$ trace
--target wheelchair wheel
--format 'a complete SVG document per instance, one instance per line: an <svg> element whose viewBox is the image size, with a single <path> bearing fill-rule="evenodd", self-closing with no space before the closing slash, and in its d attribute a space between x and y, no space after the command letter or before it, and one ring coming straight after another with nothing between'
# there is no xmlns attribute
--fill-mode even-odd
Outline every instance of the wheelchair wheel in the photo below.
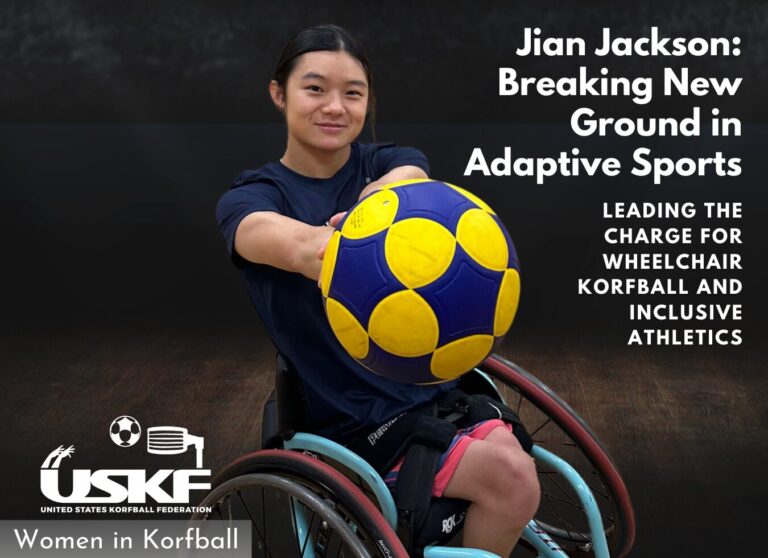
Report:
<svg viewBox="0 0 768 558"><path fill-rule="evenodd" d="M307 455L288 450L264 450L241 457L226 468L214 480L213 489L198 506L211 508L211 513L193 515L193 520L233 520L242 519L252 522L253 557L276 558L333 557L360 558L368 556L386 558L408 558L405 550L394 532L374 505L351 481L327 465Z"/></svg>
<svg viewBox="0 0 768 558"><path fill-rule="evenodd" d="M591 489L600 509L611 556L621 558L629 552L634 542L635 532L635 517L628 491L616 466L594 433L575 411L542 382L518 366L496 355L492 355L478 368L493 378L501 395L509 406L517 411L536 444L564 459L580 473ZM538 524L569 553L589 552L592 546L582 506L569 484L557 473L537 465L542 492L541 504L535 518Z"/></svg>

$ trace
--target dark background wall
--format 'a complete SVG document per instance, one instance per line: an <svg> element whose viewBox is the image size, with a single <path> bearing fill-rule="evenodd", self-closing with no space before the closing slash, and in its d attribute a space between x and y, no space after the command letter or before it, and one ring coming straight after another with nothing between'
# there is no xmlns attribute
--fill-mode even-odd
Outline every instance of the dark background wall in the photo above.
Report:
<svg viewBox="0 0 768 558"><path fill-rule="evenodd" d="M294 32L322 21L344 25L364 42L372 62L379 102L376 138L419 147L429 156L434 175L470 188L497 209L513 236L523 265L523 295L518 317L503 350L570 394L578 376L593 394L579 405L608 444L627 476L639 510L638 556L757 556L761 553L737 535L744 524L758 526L766 485L757 465L766 448L763 435L768 391L763 374L767 268L763 262L766 217L765 173L768 6L759 2L480 2L451 4L443 2L353 4L341 2L8 2L0 5L0 234L2 305L3 424L7 425L2 448L8 482L6 517L33 517L39 507L36 470L46 453L67 438L88 438L118 411L191 424L213 439L208 450L220 466L250 446L269 379L253 385L250 370L267 371L272 359L269 344L224 251L213 217L214 204L233 176L281 155L285 130L267 98L266 85L283 45ZM743 201L743 271L730 274L744 281L744 293L712 300L744 303L744 344L738 347L628 349L627 303L641 299L576 296L576 278L601 275L603 201ZM668 157L725 155L742 158L743 174L735 178L671 178L658 187L646 178L553 178L540 187L530 179L462 176L473 146L496 158L507 145L515 156L550 156L577 146L585 156L616 156L629 168L633 149L641 145ZM659 76L664 66L687 66L697 75L745 78L737 97L656 97L650 105L640 107L623 98L497 97L497 67L514 66L520 74L558 77L575 74L578 66L608 67L612 75ZM657 25L667 36L742 37L739 58L517 58L523 28L531 26L559 36L581 36L593 45L605 25L616 35L641 36ZM576 138L567 125L572 110L583 105L612 116L688 114L693 105L743 119L743 135L735 138ZM171 404L162 394L179 392L183 403ZM634 429L628 437L619 425L630 421ZM688 275L718 277L717 271ZM622 408L627 393L637 395Z"/></svg>
<svg viewBox="0 0 768 558"><path fill-rule="evenodd" d="M495 95L498 66L513 66L525 75L567 75L583 61L592 68L607 64L613 75L657 74L666 63L713 75L748 76L748 84L737 98L718 102L724 112L764 120L767 109L758 102L767 79L765 17L761 2L671 1L660 3L629 1L618 7L599 1L580 2L577 6L567 2L431 2L373 3L355 9L342 2L162 2L139 1L119 5L103 2L4 2L1 13L4 21L2 83L14 85L3 89L0 105L4 121L31 122L225 122L250 123L277 122L278 118L263 91L281 51L291 34L319 22L334 22L353 30L364 43L372 62L379 96L381 120L387 122L563 122L576 102L572 99L500 98ZM638 37L659 25L666 36L740 37L744 44L740 57L662 58L649 57L603 58L590 55L580 58L514 57L525 27L540 27L546 36L578 36L595 46L604 26L611 27L614 36ZM673 96L654 103L654 108L688 108L689 102ZM599 104L606 109L632 109L631 103L604 98Z"/></svg>

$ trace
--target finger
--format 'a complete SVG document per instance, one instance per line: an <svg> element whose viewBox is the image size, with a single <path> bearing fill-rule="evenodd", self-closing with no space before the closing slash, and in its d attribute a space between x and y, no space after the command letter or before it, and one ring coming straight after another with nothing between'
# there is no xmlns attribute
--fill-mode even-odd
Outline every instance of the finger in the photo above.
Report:
<svg viewBox="0 0 768 558"><path fill-rule="evenodd" d="M329 227L323 229L323 233L325 237L322 241L317 252L317 258L321 260L323 259L326 251L327 246L332 235L334 231Z"/></svg>
<svg viewBox="0 0 768 558"><path fill-rule="evenodd" d="M326 239L322 244L318 250L317 253L317 258L321 260L323 259L327 248L328 242L329 239Z"/></svg>
<svg viewBox="0 0 768 558"><path fill-rule="evenodd" d="M336 227L346 214L348 212L344 211L346 212L340 212L334 215L329 219L329 223L331 227Z"/></svg>

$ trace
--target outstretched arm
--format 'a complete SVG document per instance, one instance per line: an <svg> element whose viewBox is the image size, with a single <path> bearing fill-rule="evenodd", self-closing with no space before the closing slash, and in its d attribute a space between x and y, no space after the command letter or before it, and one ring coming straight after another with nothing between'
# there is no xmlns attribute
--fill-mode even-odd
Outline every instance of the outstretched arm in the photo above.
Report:
<svg viewBox="0 0 768 558"><path fill-rule="evenodd" d="M317 256L320 249L326 245L334 229L326 226L312 226L274 212L260 211L247 215L240 223L235 234L234 248L240 256L251 262L270 265L287 271L300 273L308 278L318 280L322 262Z"/></svg>
<svg viewBox="0 0 768 558"><path fill-rule="evenodd" d="M234 247L238 254L245 259L254 263L265 264L292 272L296 272L316 281L319 277L323 254L335 226L344 214L337 214L331 220L331 226L312 226L272 211L259 211L247 215L239 224L235 234ZM414 178L427 178L426 174L421 168L414 166L402 166L394 169L366 186L361 193L360 200L389 183Z"/></svg>

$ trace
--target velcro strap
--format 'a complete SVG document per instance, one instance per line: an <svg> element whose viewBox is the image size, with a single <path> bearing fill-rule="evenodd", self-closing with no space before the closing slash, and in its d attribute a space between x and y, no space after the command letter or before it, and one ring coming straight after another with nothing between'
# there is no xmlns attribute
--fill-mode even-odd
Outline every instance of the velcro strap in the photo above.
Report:
<svg viewBox="0 0 768 558"><path fill-rule="evenodd" d="M426 518L432 499L432 487L442 454L449 448L456 431L455 425L444 420L431 417L423 417L415 426L409 447L397 477L395 502L398 512L398 533L410 554L414 552L413 539L420 530Z"/></svg>
<svg viewBox="0 0 768 558"><path fill-rule="evenodd" d="M410 556L415 554L415 540L427 515L427 511L431 503L433 480L438 468L441 452L435 448L413 443L409 448L397 477L396 486L395 501L398 514L397 533Z"/></svg>
<svg viewBox="0 0 768 558"><path fill-rule="evenodd" d="M450 445L457 430L456 426L452 423L442 419L432 417L422 416L413 429L411 443L416 444L420 444L437 450L441 453L447 450Z"/></svg>

